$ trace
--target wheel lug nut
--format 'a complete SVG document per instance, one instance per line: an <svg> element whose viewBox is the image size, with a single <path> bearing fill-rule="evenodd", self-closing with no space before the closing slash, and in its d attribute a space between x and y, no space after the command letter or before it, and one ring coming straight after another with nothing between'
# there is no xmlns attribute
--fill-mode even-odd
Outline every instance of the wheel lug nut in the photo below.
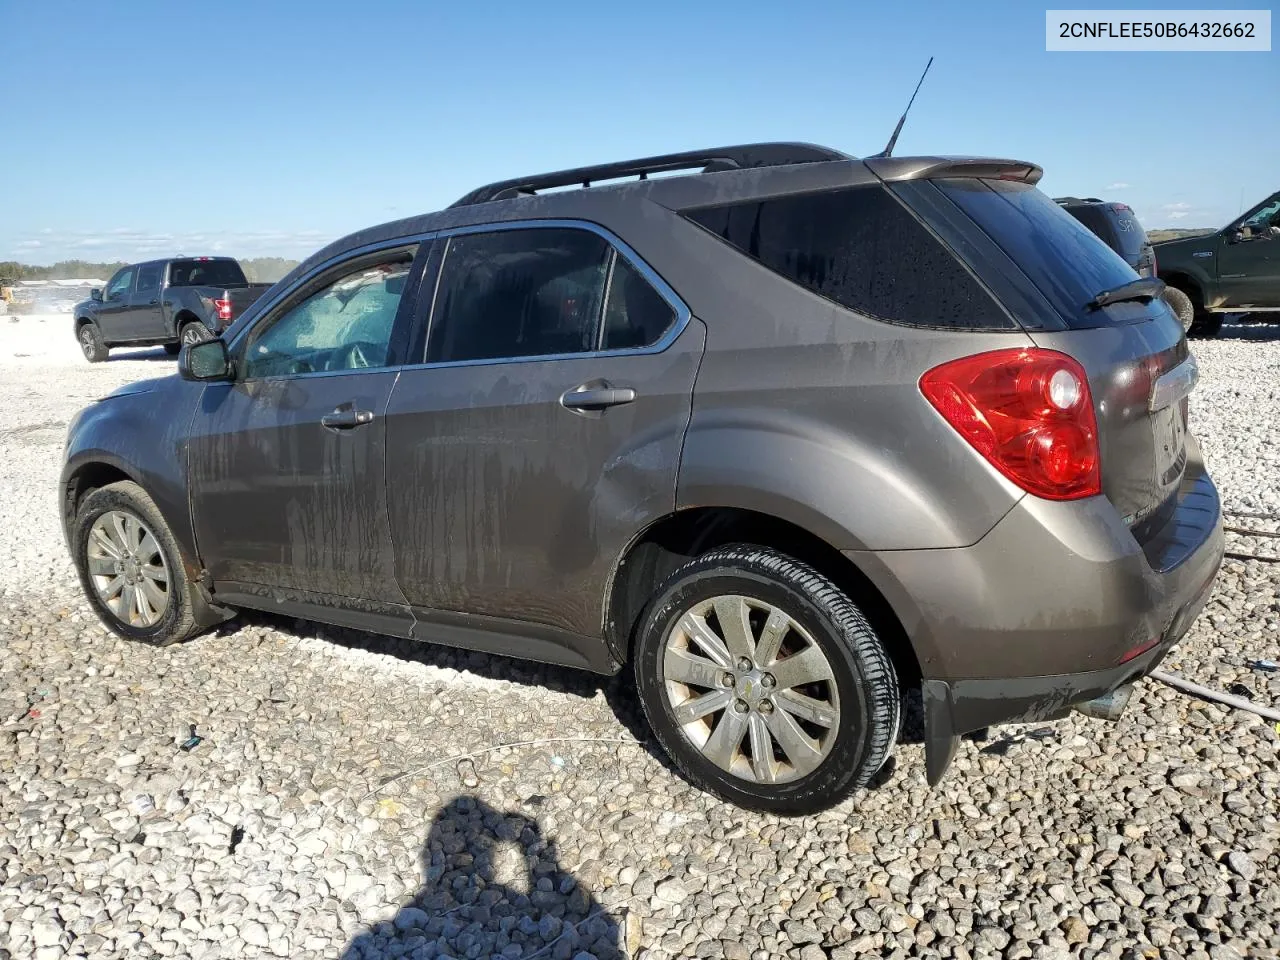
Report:
<svg viewBox="0 0 1280 960"><path fill-rule="evenodd" d="M765 673L761 678L761 685L766 688L772 688L776 685L776 680L772 674Z"/></svg>
<svg viewBox="0 0 1280 960"><path fill-rule="evenodd" d="M740 657L737 663L737 669L741 672L749 672L753 667L752 661L745 657Z"/></svg>
<svg viewBox="0 0 1280 960"><path fill-rule="evenodd" d="M770 700L762 700L758 707L759 712L763 714L771 714L775 708Z"/></svg>
<svg viewBox="0 0 1280 960"><path fill-rule="evenodd" d="M749 708L747 703L741 699L736 699L733 705L734 711L740 714L747 712Z"/></svg>
<svg viewBox="0 0 1280 960"><path fill-rule="evenodd" d="M734 687L736 683L734 675L730 672L724 672L720 678L722 686L730 688Z"/></svg>

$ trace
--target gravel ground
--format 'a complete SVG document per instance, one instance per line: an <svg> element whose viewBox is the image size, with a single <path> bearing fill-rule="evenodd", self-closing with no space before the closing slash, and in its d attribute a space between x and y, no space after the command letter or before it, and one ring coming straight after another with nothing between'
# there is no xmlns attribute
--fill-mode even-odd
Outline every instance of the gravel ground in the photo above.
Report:
<svg viewBox="0 0 1280 960"><path fill-rule="evenodd" d="M0 559L0 865L0 957L352 957L723 958L976 957L1238 958L1280 955L1280 736L1270 723L1144 683L1118 725L1074 717L1051 726L1001 728L985 743L966 743L942 786L926 789L919 743L903 743L884 783L823 816L793 821L747 813L691 789L645 746L627 742L644 731L626 687L576 673L253 614L181 647L152 651L109 636L82 602L55 517L54 485L67 420L77 407L124 381L168 372L173 362L154 349L89 367L78 355L65 318L0 320ZM1203 374L1192 417L1230 510L1280 514L1280 328L1229 328L1223 341L1195 344ZM1251 669L1254 658L1280 659L1279 565L1229 560L1206 611L1167 665L1195 680L1280 704L1280 676ZM1232 551L1280 553L1276 540L1232 537ZM1236 522L1275 531L1275 522L1243 517Z"/></svg>

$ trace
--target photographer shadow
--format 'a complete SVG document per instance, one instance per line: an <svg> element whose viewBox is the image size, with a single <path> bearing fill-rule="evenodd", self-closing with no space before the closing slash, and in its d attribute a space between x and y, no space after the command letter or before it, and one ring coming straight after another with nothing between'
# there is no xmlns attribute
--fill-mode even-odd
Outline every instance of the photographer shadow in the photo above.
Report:
<svg viewBox="0 0 1280 960"><path fill-rule="evenodd" d="M424 885L390 920L377 922L350 942L342 954L343 960L382 960L386 958L484 957L503 956L528 960L567 960L583 953L601 960L622 960L618 921L603 908L573 874L562 868L554 841L543 837L537 822L522 814L498 811L473 796L461 796L449 802L435 817L419 858Z"/></svg>

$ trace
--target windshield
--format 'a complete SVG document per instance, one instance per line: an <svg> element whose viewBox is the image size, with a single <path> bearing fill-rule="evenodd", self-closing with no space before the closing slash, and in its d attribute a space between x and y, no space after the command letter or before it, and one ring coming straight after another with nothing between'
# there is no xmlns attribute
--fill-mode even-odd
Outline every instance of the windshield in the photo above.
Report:
<svg viewBox="0 0 1280 960"><path fill-rule="evenodd" d="M178 260L171 263L169 285L174 287L197 286L233 287L246 285L246 280L239 263L232 259L203 260Z"/></svg>
<svg viewBox="0 0 1280 960"><path fill-rule="evenodd" d="M1137 279L1137 275L1119 254L1034 186L1020 182L959 178L935 180L936 185L990 236L1038 288L1071 328L1093 327L1109 322L1107 310L1091 310L1087 305L1102 291L1113 289Z"/></svg>

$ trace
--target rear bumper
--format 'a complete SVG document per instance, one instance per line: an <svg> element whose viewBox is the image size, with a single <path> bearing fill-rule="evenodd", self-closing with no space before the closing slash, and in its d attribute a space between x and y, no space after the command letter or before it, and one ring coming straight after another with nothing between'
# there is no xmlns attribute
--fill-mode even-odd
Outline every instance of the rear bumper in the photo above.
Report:
<svg viewBox="0 0 1280 960"><path fill-rule="evenodd" d="M980 542L965 549L848 554L886 595L911 639L922 667L929 780L936 784L953 756L960 735L1001 723L1050 719L1150 672L1186 632L1205 604L1222 559L1224 546L1218 495L1195 450L1176 503L1164 527L1139 545L1105 497L1060 504L1027 497Z"/></svg>

